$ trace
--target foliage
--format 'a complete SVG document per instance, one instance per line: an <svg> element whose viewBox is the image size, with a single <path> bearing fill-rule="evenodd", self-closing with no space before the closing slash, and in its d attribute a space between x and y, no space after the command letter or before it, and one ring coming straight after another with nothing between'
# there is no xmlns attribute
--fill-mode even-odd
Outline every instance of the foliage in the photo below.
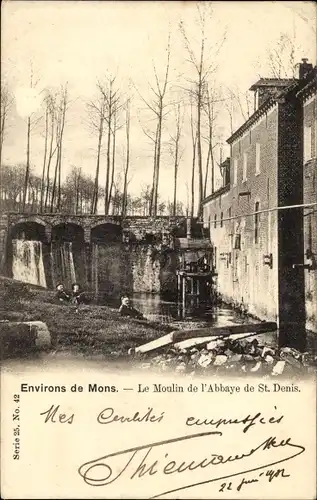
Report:
<svg viewBox="0 0 317 500"><path fill-rule="evenodd" d="M0 280L0 309L6 308L10 308L19 309L21 306L21 301L29 299L31 295L27 284L7 278L1 277Z"/></svg>
<svg viewBox="0 0 317 500"><path fill-rule="evenodd" d="M83 173L81 169L75 166L71 166L69 173L61 186L60 213L88 214L91 210L91 202L94 190L95 183L91 175ZM3 168L1 197L2 207L4 211L22 211L23 189L23 181L25 173L25 166L20 164L18 165L4 165ZM140 196L127 195L127 215L140 215L145 216L150 215L151 191L151 185L143 185L141 191ZM40 176L36 175L31 168L30 173L25 212L33 213L37 213L41 212L41 180ZM111 201L110 213L114 215L120 215L121 213L123 194L119 187L114 184L114 188ZM172 215L173 211L170 203L167 203L158 196L158 202L157 213L160 215ZM182 202L178 202L176 208L176 215L183 215L184 211ZM100 203L104 196L104 192L100 187L98 193ZM48 191L50 199L52 191L52 183L50 183Z"/></svg>

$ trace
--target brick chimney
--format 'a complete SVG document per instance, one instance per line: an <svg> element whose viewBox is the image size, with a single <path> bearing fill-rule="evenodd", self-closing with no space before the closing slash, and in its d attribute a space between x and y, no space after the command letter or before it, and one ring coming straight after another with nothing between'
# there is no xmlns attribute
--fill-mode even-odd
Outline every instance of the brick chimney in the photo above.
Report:
<svg viewBox="0 0 317 500"><path fill-rule="evenodd" d="M308 59L306 58L302 58L302 62L299 65L299 79L305 79L309 73L313 70L313 65L310 63L308 63Z"/></svg>
<svg viewBox="0 0 317 500"><path fill-rule="evenodd" d="M251 86L249 90L254 91L255 95L255 107L254 111L259 108L262 104L277 93L277 92L282 90L294 82L294 79L287 79L265 78L260 78L256 83Z"/></svg>

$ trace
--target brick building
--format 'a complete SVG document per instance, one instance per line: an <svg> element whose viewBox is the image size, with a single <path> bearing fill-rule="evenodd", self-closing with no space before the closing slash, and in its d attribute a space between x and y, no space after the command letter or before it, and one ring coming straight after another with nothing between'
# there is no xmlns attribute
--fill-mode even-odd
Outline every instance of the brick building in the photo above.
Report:
<svg viewBox="0 0 317 500"><path fill-rule="evenodd" d="M262 319L275 320L279 323L280 342L295 345L301 349L305 347L304 329L306 316L305 305L304 249L303 214L307 211L300 208L273 210L277 207L304 204L303 149L303 109L304 89L311 84L315 71L305 60L300 66L299 79L285 80L261 79L250 88L255 91L257 108L250 118L227 140L231 149L230 157L222 166L224 172L230 171L221 189L207 197L203 202L204 226L210 226L211 240L214 246L214 263L218 272L219 293L228 301L244 307L248 312Z"/></svg>
<svg viewBox="0 0 317 500"><path fill-rule="evenodd" d="M304 203L317 203L317 91L317 75L305 87L298 92L297 97L302 101L303 111L303 136L304 140L303 149L303 179ZM315 206L305 212L304 223L304 228L305 288L306 324L307 329L312 331L317 332L317 207Z"/></svg>

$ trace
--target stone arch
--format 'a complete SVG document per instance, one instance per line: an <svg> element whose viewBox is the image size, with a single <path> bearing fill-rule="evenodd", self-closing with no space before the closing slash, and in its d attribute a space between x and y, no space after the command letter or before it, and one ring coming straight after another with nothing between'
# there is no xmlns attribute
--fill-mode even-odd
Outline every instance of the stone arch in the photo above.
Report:
<svg viewBox="0 0 317 500"><path fill-rule="evenodd" d="M93 229L98 226L102 225L106 225L108 224L121 227L121 221L111 217L105 217L105 218L97 220L93 220L91 224L90 225L91 229Z"/></svg>
<svg viewBox="0 0 317 500"><path fill-rule="evenodd" d="M85 232L84 227L80 225L76 222L64 221L53 225L52 230L52 241L64 241L73 242L77 241L80 242L84 241L85 236Z"/></svg>
<svg viewBox="0 0 317 500"><path fill-rule="evenodd" d="M47 238L47 232L48 226L40 220L38 222L35 218L29 219L25 218L26 219L21 219L15 223L11 224L10 233L11 239L16 239L35 240L39 241L46 242Z"/></svg>
<svg viewBox="0 0 317 500"><path fill-rule="evenodd" d="M91 229L91 242L99 242L101 243L106 242L115 242L122 241L122 228L120 224L114 224L108 221L107 222L95 224Z"/></svg>
<svg viewBox="0 0 317 500"><path fill-rule="evenodd" d="M18 219L15 221L11 222L11 227L16 225L19 224L31 222L33 222L37 224L45 226L49 225L48 223L41 218L37 216L30 216L26 217L22 217Z"/></svg>
<svg viewBox="0 0 317 500"><path fill-rule="evenodd" d="M60 225L65 225L72 224L70 225L81 227L83 230L86 224L78 218L74 217L70 217L66 216L67 217L54 217L54 219L52 221L52 228L53 228Z"/></svg>

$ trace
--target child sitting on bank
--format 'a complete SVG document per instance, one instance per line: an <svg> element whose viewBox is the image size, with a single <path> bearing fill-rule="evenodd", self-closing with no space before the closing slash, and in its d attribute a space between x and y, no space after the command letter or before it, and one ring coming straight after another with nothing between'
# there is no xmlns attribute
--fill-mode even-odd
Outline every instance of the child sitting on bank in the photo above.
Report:
<svg viewBox="0 0 317 500"><path fill-rule="evenodd" d="M59 302L64 303L69 303L71 299L71 296L65 292L64 287L65 286L61 283L56 286L57 293L56 291L56 297Z"/></svg>
<svg viewBox="0 0 317 500"><path fill-rule="evenodd" d="M78 309L79 305L85 302L85 296L84 292L80 289L80 285L76 283L75 282L72 286L72 301L76 306L76 312L78 312Z"/></svg>
<svg viewBox="0 0 317 500"><path fill-rule="evenodd" d="M123 316L130 317L138 319L145 319L143 315L143 314L133 307L130 300L128 296L124 296L122 297L121 298L121 304L119 310L119 311L122 317Z"/></svg>

